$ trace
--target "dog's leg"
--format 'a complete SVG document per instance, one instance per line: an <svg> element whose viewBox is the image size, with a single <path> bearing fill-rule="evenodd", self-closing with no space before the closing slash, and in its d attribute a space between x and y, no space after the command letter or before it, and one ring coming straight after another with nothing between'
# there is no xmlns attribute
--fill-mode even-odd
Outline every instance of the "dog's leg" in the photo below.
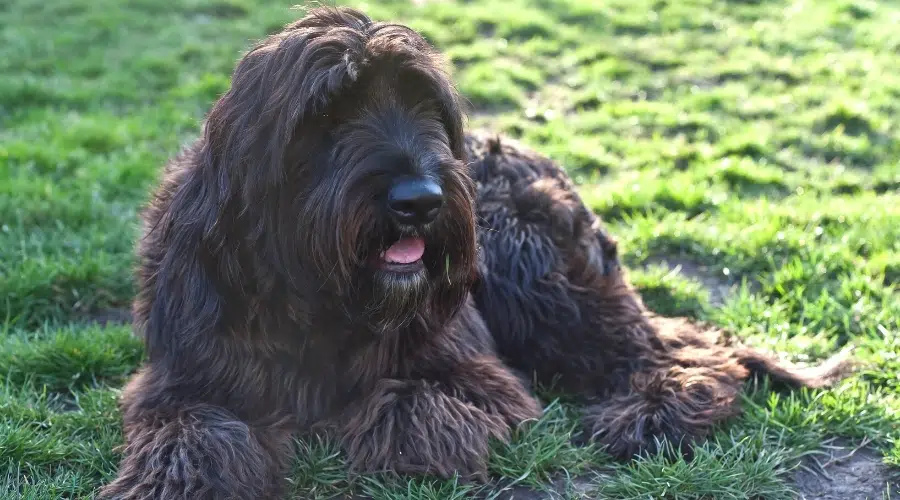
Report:
<svg viewBox="0 0 900 500"><path fill-rule="evenodd" d="M628 459L639 453L658 451L658 443L667 442L676 450L685 455L691 455L691 446L699 439L706 437L713 426L738 413L736 399L738 385L726 380L721 380L722 376L711 369L701 368L687 369L677 367L633 374L629 390L618 393L601 403L586 407L583 419L591 434L591 439L606 447L606 451L617 458Z"/></svg>
<svg viewBox="0 0 900 500"><path fill-rule="evenodd" d="M162 405L140 410L136 404L125 408L125 447L117 478L99 491L99 498L120 500L181 499L187 500L240 499L271 499L279 497L291 449L290 431L277 423L255 425L244 422L222 407L199 403Z"/></svg>
<svg viewBox="0 0 900 500"><path fill-rule="evenodd" d="M403 379L384 379L363 399L352 406L342 419L340 433L352 467L359 471L389 471L414 474L429 474L447 478L455 473L473 479L485 479L490 439L507 440L510 428L541 415L540 404L528 391L523 381L518 378L495 356L489 335L476 311L468 305L459 320L449 327L440 338L412 359Z"/></svg>
<svg viewBox="0 0 900 500"><path fill-rule="evenodd" d="M484 479L490 438L506 439L508 426L499 415L492 415L473 405L451 396L436 383L421 380L415 381L385 379L380 381L369 395L353 407L351 415L341 425L342 444L348 455L350 468L358 472L394 472L404 474L426 474L447 478L458 472L463 477Z"/></svg>
<svg viewBox="0 0 900 500"><path fill-rule="evenodd" d="M630 458L638 453L655 452L663 439L677 452L690 457L694 443L710 434L715 426L741 413L739 396L745 381L755 374L770 375L774 383L791 387L824 387L840 377L847 366L838 356L819 366L806 368L783 362L753 349L721 345L717 334L683 319L654 317L643 314L634 324L618 329L615 334L622 342L631 343L640 360L625 382L612 390L610 394L584 409L584 421L592 438L606 446L609 454L622 458Z"/></svg>
<svg viewBox="0 0 900 500"><path fill-rule="evenodd" d="M695 352L696 358L684 364L658 353L646 353L648 366L631 374L626 385L584 410L583 419L591 438L605 447L607 452L618 458L628 459L639 453L658 451L658 445L665 441L675 450L687 456L691 456L691 447L697 440L707 437L714 426L739 413L738 396L747 373L746 368L720 350L713 348L705 352Z"/></svg>
<svg viewBox="0 0 900 500"><path fill-rule="evenodd" d="M498 370L492 362L478 361L465 365L460 365L452 375L439 381L382 379L368 396L353 406L346 419L342 420L339 432L352 469L358 472L392 472L404 474L426 474L444 478L458 474L465 479L486 480L486 466L491 438L503 441L508 439L510 428L526 420L539 417L540 409L537 403L512 376Z"/></svg>
<svg viewBox="0 0 900 500"><path fill-rule="evenodd" d="M528 380L522 375L518 375L498 357L493 339L473 301L469 298L457 320L449 325L438 343L421 353L409 376L437 382L446 393L457 399L474 406L492 417L498 417L509 427L514 427L525 421L537 418L541 415L541 405L528 388Z"/></svg>
<svg viewBox="0 0 900 500"><path fill-rule="evenodd" d="M126 436L127 442L117 478L102 490L99 498L120 500L131 499L221 499L244 498L264 499L277 498L283 478L285 458L289 442L287 434L271 428L257 428L240 421L223 408L200 404L181 407L170 412L154 411L142 416L140 421L132 422Z"/></svg>
<svg viewBox="0 0 900 500"><path fill-rule="evenodd" d="M459 399L470 403L490 415L500 417L509 427L514 427L528 420L538 418L541 414L541 408L537 399L526 389L525 380L516 376L496 356L484 356L477 358L460 361L447 371L441 379L448 393Z"/></svg>

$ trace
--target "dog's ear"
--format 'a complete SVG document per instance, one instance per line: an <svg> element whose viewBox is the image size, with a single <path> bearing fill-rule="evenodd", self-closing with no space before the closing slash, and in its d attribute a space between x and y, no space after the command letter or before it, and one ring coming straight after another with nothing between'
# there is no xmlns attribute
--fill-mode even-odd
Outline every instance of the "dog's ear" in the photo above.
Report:
<svg viewBox="0 0 900 500"><path fill-rule="evenodd" d="M171 363L194 363L191 342L210 338L209 333L220 326L227 312L224 306L226 297L245 281L238 260L237 246L234 241L233 208L228 202L229 179L225 172L211 168L201 148L197 144L169 162L162 184L144 214L146 229L139 243L139 253L141 258L140 285L135 306L136 327L143 331L151 359L167 355Z"/></svg>

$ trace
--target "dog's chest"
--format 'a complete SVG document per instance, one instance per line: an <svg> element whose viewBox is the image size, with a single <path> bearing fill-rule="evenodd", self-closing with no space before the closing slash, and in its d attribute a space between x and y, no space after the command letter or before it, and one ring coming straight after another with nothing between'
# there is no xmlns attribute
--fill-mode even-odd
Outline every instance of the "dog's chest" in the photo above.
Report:
<svg viewBox="0 0 900 500"><path fill-rule="evenodd" d="M298 415L303 415L304 419L300 424L304 427L333 415L351 401L369 393L379 379L396 377L406 364L402 359L403 343L398 340L399 335L388 335L380 338L371 338L366 342L340 341L340 336L319 339L306 345L301 356L284 354L279 360L284 376L280 382L285 385L286 394Z"/></svg>

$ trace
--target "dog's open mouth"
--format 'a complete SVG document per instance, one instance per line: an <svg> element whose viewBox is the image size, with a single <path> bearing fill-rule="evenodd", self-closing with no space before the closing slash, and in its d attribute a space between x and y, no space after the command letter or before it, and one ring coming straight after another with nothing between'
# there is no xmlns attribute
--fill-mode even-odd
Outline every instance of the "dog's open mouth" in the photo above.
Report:
<svg viewBox="0 0 900 500"><path fill-rule="evenodd" d="M416 271L423 266L422 258L425 251L425 242L423 238L419 237L402 237L381 253L379 261L380 267L391 271L404 272Z"/></svg>

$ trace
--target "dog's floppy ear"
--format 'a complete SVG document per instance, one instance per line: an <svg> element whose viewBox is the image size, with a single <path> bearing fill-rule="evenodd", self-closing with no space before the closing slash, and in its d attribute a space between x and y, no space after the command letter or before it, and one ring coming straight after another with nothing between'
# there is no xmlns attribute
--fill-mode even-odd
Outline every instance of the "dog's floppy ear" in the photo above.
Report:
<svg viewBox="0 0 900 500"><path fill-rule="evenodd" d="M232 210L227 201L228 179L224 172L212 169L196 144L169 163L162 183L144 214L146 229L138 245L141 259L140 285L135 306L136 327L143 331L149 356L153 359L168 355L173 363L192 363L191 352L187 345L194 339L210 338L205 334L219 327L225 313L224 300L230 289L243 280L229 223ZM172 343L178 345L178 349L171 349Z"/></svg>

